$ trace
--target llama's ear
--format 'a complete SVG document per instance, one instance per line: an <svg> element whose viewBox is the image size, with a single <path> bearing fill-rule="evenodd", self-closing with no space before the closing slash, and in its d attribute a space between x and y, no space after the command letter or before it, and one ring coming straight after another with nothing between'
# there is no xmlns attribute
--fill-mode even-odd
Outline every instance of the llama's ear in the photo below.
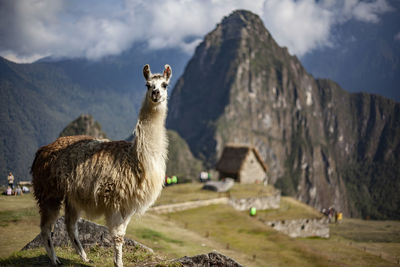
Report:
<svg viewBox="0 0 400 267"><path fill-rule="evenodd" d="M151 76L151 72L149 64L146 64L143 69L143 74L145 79L148 80L149 80L150 76Z"/></svg>
<svg viewBox="0 0 400 267"><path fill-rule="evenodd" d="M166 63L165 68L163 74L164 77L168 82L169 80L170 79L172 75L172 71L171 67L167 64Z"/></svg>

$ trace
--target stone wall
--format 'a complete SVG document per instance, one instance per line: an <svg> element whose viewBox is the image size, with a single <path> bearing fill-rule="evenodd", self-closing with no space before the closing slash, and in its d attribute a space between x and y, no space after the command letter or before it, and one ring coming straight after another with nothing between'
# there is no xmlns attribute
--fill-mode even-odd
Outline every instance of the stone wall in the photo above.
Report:
<svg viewBox="0 0 400 267"><path fill-rule="evenodd" d="M191 201L180 203L164 205L152 207L148 210L157 214L161 214L180 211L205 206L219 204L228 204L228 198L224 197L220 198L205 200Z"/></svg>
<svg viewBox="0 0 400 267"><path fill-rule="evenodd" d="M271 196L255 197L248 198L234 199L233 198L229 199L229 204L235 208L237 210L248 210L252 207L254 207L258 210L277 209L280 207L280 201L281 195L279 190L276 194Z"/></svg>
<svg viewBox="0 0 400 267"><path fill-rule="evenodd" d="M274 229L294 238L297 237L309 237L316 236L325 238L329 238L329 223L328 219L324 217L325 218L303 219L290 220L270 221L264 221L264 223L268 225Z"/></svg>

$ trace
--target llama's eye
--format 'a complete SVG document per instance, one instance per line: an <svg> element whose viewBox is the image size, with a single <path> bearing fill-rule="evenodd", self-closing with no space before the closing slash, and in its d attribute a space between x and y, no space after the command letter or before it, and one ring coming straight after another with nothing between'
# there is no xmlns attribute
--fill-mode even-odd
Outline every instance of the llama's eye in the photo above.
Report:
<svg viewBox="0 0 400 267"><path fill-rule="evenodd" d="M168 84L166 83L162 83L162 86L165 90L167 88Z"/></svg>
<svg viewBox="0 0 400 267"><path fill-rule="evenodd" d="M155 87L156 86L149 84L151 83L146 83L147 90L148 89L154 89Z"/></svg>

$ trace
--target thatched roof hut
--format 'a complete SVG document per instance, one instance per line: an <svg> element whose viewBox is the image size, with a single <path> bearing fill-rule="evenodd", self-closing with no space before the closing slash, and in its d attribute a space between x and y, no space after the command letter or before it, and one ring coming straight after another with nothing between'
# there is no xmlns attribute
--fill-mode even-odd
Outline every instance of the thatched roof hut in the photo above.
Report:
<svg viewBox="0 0 400 267"><path fill-rule="evenodd" d="M267 167L260 155L255 147L246 145L228 144L230 145L226 145L219 161L217 164L216 168L219 172L220 180L226 177L230 177L241 183L258 183L265 182L267 177Z"/></svg>

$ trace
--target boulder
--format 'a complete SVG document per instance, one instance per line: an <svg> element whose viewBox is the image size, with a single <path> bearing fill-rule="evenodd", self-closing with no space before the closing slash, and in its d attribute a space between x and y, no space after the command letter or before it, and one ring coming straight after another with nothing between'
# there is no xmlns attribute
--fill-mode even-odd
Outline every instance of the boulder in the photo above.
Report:
<svg viewBox="0 0 400 267"><path fill-rule="evenodd" d="M234 180L231 178L225 178L224 180L220 181L210 181L205 184L202 189L207 190L209 190L217 192L225 192L229 190L234 184Z"/></svg>
<svg viewBox="0 0 400 267"><path fill-rule="evenodd" d="M107 227L94 223L84 219L80 219L78 222L79 239L84 247L86 248L95 246L108 247L112 246L113 243L111 235L109 232ZM54 246L68 246L70 241L65 227L64 216L62 216L56 221L52 235ZM40 235L38 235L30 242L21 249L24 250L41 247L42 245L42 241ZM138 242L124 237L125 242L125 246L130 246L139 247L153 254L153 250Z"/></svg>
<svg viewBox="0 0 400 267"><path fill-rule="evenodd" d="M192 267L242 267L244 266L240 264L231 258L217 252L213 252L206 254L202 254L191 257L186 256L176 260L174 260L174 262L178 262L182 264L183 266Z"/></svg>

